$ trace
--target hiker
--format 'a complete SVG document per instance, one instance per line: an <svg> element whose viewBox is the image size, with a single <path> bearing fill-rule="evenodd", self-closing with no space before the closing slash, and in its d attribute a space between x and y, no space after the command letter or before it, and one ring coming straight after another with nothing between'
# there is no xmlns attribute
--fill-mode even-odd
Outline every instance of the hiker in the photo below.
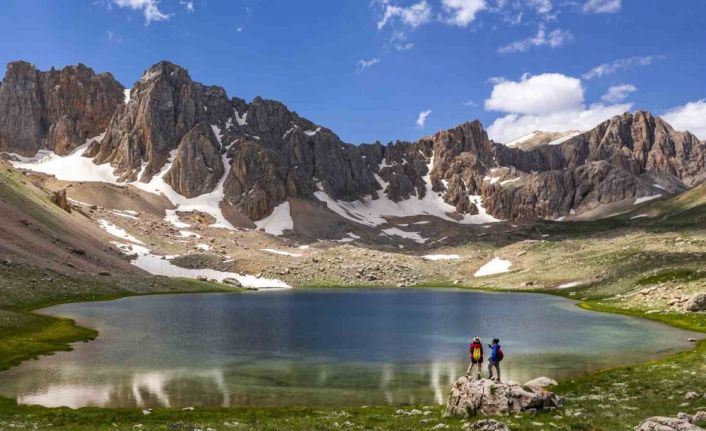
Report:
<svg viewBox="0 0 706 431"><path fill-rule="evenodd" d="M489 377L492 381L494 379L493 372L493 368L495 368L497 375L497 381L499 382L501 377L500 372L500 363L504 356L503 352L499 343L499 339L494 338L489 346L490 348L490 355L488 369L489 373Z"/></svg>
<svg viewBox="0 0 706 431"><path fill-rule="evenodd" d="M483 361L483 349L480 337L475 337L469 347L470 359L471 360L466 376L470 377L472 373L474 367L477 367L477 379L481 379L481 369Z"/></svg>

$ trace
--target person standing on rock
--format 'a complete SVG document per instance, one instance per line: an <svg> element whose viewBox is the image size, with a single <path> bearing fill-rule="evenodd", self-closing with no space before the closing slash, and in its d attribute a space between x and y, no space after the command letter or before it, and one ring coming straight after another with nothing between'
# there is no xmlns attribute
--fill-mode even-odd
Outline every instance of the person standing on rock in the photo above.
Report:
<svg viewBox="0 0 706 431"><path fill-rule="evenodd" d="M495 368L497 375L497 380L499 383L501 379L500 368L500 363L504 356L503 352L499 343L499 339L495 338L489 346L490 348L490 355L488 369L489 373L489 377L492 381L494 379L493 372L493 368Z"/></svg>
<svg viewBox="0 0 706 431"><path fill-rule="evenodd" d="M475 337L472 341L469 348L470 358L470 364L466 376L469 377L471 376L474 367L477 367L477 379L481 379L481 369L483 361L483 349L480 337Z"/></svg>

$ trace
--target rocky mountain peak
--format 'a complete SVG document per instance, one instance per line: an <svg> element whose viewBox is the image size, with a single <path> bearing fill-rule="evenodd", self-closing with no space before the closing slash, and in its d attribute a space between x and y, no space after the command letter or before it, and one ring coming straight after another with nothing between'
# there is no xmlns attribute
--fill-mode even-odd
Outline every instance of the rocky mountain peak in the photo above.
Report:
<svg viewBox="0 0 706 431"><path fill-rule="evenodd" d="M16 61L8 64L7 71L0 89L0 151L14 152L26 156L32 156L40 149L52 150L59 154L66 154L104 131L113 113L123 98L123 87L108 73L98 74L84 65L68 66L60 70L40 71L32 64L24 61Z"/></svg>

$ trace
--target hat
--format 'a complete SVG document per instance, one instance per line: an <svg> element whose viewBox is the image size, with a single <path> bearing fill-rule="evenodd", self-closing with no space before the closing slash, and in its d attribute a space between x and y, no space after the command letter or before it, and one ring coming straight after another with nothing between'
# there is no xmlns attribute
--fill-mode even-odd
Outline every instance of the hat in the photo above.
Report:
<svg viewBox="0 0 706 431"><path fill-rule="evenodd" d="M480 342L480 337L477 337L477 336L472 340L475 342Z"/></svg>

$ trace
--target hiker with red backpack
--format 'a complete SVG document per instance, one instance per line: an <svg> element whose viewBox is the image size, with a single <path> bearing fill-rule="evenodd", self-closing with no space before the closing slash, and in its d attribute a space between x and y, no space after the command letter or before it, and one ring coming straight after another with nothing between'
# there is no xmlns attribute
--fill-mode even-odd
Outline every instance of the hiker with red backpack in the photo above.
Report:
<svg viewBox="0 0 706 431"><path fill-rule="evenodd" d="M501 347L499 343L499 339L495 338L489 346L490 348L490 355L488 369L489 373L489 377L492 381L494 379L493 372L493 368L495 368L497 375L497 381L500 382L500 363L504 357L504 354Z"/></svg>
<svg viewBox="0 0 706 431"><path fill-rule="evenodd" d="M472 373L474 367L477 367L477 379L481 379L481 371L483 359L483 347L481 341L479 337L475 337L470 345L469 350L471 363L470 364L466 376L470 377Z"/></svg>

